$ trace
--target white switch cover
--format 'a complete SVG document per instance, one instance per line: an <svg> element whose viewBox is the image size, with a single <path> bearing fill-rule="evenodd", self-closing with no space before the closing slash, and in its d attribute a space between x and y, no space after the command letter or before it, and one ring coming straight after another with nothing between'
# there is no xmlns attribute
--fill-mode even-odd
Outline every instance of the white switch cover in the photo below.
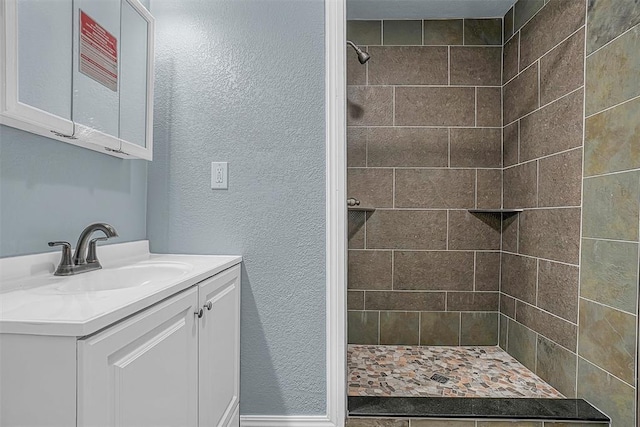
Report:
<svg viewBox="0 0 640 427"><path fill-rule="evenodd" d="M228 189L228 162L211 162L211 189Z"/></svg>

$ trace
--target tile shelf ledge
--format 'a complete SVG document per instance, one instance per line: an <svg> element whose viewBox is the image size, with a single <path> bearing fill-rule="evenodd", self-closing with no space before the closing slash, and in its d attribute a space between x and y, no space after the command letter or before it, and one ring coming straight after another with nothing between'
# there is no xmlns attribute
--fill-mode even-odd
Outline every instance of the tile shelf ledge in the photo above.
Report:
<svg viewBox="0 0 640 427"><path fill-rule="evenodd" d="M348 207L348 211L363 212L374 212L376 209L372 207L362 207L357 206L353 207Z"/></svg>
<svg viewBox="0 0 640 427"><path fill-rule="evenodd" d="M523 212L523 209L470 209L467 211L473 214L499 214L507 216L509 216L517 214Z"/></svg>

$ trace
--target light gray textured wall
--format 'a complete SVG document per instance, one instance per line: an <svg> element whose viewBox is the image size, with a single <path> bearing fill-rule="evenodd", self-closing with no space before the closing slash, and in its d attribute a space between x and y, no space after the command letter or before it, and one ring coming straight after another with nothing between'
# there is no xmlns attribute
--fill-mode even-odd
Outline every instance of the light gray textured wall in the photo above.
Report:
<svg viewBox="0 0 640 427"><path fill-rule="evenodd" d="M155 159L149 170L148 231L153 251L180 253L239 254L244 255L241 340L241 414L325 414L325 283L324 4L322 0L190 0L186 1L152 0L150 9L156 18L156 40ZM210 161L229 161L229 191L210 190Z"/></svg>
<svg viewBox="0 0 640 427"><path fill-rule="evenodd" d="M112 224L121 237L112 239L110 243L146 239L146 214L147 162L136 160L124 160L0 125L0 256L4 257L50 251L47 242L53 240L67 240L74 244L82 229L92 222L103 221Z"/></svg>

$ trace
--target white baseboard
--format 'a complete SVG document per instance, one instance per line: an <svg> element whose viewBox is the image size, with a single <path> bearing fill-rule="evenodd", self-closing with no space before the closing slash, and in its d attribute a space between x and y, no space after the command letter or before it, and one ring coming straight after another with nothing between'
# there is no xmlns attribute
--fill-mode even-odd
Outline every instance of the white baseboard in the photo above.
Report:
<svg viewBox="0 0 640 427"><path fill-rule="evenodd" d="M243 427L337 427L326 415L316 416L269 416L245 415L240 417L240 426Z"/></svg>

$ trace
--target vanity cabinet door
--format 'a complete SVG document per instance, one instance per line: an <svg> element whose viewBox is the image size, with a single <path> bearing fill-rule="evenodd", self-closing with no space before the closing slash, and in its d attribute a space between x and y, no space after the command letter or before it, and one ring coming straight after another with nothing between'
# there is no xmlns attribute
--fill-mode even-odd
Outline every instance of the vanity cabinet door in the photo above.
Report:
<svg viewBox="0 0 640 427"><path fill-rule="evenodd" d="M78 389L77 426L197 426L198 396L198 329L196 311L198 307L198 293L195 287L175 296L93 336L78 341Z"/></svg>
<svg viewBox="0 0 640 427"><path fill-rule="evenodd" d="M71 98L72 82L72 32L69 24L73 6L73 0L3 0L0 4L0 20L3 24L0 33L0 50L4 55L0 64L0 123L52 137L56 133L69 135L73 133Z"/></svg>
<svg viewBox="0 0 640 427"><path fill-rule="evenodd" d="M199 394L199 427L212 426L218 427L231 426L238 427L239 423L236 415L239 399L240 304L240 266L235 266L199 284L199 301L204 313L200 320L199 355L200 371Z"/></svg>

